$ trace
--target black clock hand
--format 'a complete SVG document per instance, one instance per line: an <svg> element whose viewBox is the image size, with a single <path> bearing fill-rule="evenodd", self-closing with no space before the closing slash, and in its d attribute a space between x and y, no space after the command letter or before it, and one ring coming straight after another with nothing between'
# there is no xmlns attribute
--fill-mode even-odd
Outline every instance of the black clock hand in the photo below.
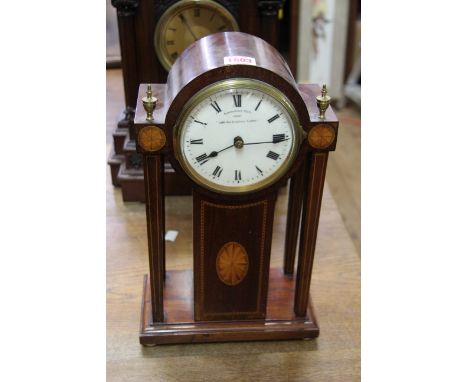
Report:
<svg viewBox="0 0 468 382"><path fill-rule="evenodd" d="M274 144L282 142L289 140L289 138L285 138L285 139L276 140L272 141L256 142L249 143L245 143L242 145L250 145L261 144L272 143Z"/></svg>
<svg viewBox="0 0 468 382"><path fill-rule="evenodd" d="M222 150L217 151L213 151L206 157L210 158L215 157L220 153L223 151L224 151L234 146L234 144L233 144L229 146L222 149Z"/></svg>
<svg viewBox="0 0 468 382"><path fill-rule="evenodd" d="M187 22L183 14L179 14L179 18L180 18L183 24L185 24L185 25L191 34L194 39L194 41L197 41L198 39L193 32L190 26Z"/></svg>
<svg viewBox="0 0 468 382"><path fill-rule="evenodd" d="M211 158L215 157L220 153L230 148L235 146L240 149L241 148L245 145L263 144L270 143L277 143L289 140L289 138L271 141L259 142L248 143L244 143L241 137L238 136L234 138L234 144L228 146L218 151L212 151L207 157L207 158Z"/></svg>
<svg viewBox="0 0 468 382"><path fill-rule="evenodd" d="M271 141L260 142L244 143L241 137L235 137L234 140L234 144L233 144L222 149L218 151L212 151L207 157L207 158L211 158L215 157L220 153L232 147L236 146L237 148L241 148L245 145L263 144L270 143L277 143L289 140L289 138Z"/></svg>

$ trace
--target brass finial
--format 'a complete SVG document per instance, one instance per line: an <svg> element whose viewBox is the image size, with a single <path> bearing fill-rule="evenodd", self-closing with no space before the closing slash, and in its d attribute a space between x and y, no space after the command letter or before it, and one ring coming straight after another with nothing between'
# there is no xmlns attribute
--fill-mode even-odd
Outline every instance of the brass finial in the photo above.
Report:
<svg viewBox="0 0 468 382"><path fill-rule="evenodd" d="M142 98L143 105L145 110L147 113L146 120L153 120L153 112L156 106L158 99L155 97L153 97L151 86L152 85L148 85L147 88L146 95L147 96Z"/></svg>
<svg viewBox="0 0 468 382"><path fill-rule="evenodd" d="M323 85L321 95L316 97L317 102L317 106L319 109L319 118L321 119L325 119L325 112L327 109L330 103L331 98L327 93L326 85L324 83Z"/></svg>

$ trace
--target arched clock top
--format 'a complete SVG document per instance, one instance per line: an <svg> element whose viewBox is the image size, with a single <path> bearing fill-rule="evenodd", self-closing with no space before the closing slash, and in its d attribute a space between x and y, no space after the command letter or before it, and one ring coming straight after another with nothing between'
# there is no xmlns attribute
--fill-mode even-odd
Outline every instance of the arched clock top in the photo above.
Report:
<svg viewBox="0 0 468 382"><path fill-rule="evenodd" d="M154 119L153 123L165 129L168 134L177 121L184 107L193 95L211 84L232 78L247 78L259 80L271 85L283 93L293 104L306 138L311 128L316 124L325 122L334 128L337 134L338 120L331 107L326 110L324 119L320 119L316 98L321 94L321 87L316 84L297 84L282 56L270 45L258 37L239 32L224 32L207 36L197 41L187 48L172 67L166 84L151 84L154 94L159 99L154 112ZM147 124L146 113L141 104L138 103L134 121L137 132L140 126ZM255 65L245 63L225 65L225 60L233 62L234 58L255 58ZM138 99L143 98L148 84L141 84ZM335 149L336 138L334 143L325 149L311 149L331 151ZM171 145L170 139L167 145Z"/></svg>
<svg viewBox="0 0 468 382"><path fill-rule="evenodd" d="M210 70L225 66L225 57L235 57L254 58L256 66L272 71L291 83L294 87L296 83L286 62L276 49L262 39L255 36L240 32L222 32L209 35L204 37L187 47L179 59L175 62L167 80L168 86L174 92L179 92L181 88L199 75Z"/></svg>
<svg viewBox="0 0 468 382"><path fill-rule="evenodd" d="M307 124L309 120L307 108L301 96L293 76L286 62L276 49L260 38L242 32L225 32L209 35L191 44L175 62L169 73L167 83L167 97L169 104L166 120L167 125L174 124L183 106L196 92L213 83L231 78L250 78L259 80L271 85L279 90L294 104L301 124Z"/></svg>

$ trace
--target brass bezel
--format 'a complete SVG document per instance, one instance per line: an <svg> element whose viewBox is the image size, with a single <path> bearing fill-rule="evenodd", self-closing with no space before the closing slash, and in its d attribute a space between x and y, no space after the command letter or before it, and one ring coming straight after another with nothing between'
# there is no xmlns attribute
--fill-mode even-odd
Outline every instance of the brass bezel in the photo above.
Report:
<svg viewBox="0 0 468 382"><path fill-rule="evenodd" d="M196 5L201 5L211 9L226 19L231 25L234 31L239 31L238 23L230 11L220 4L211 0L182 0L175 3L166 10L158 21L154 34L154 47L157 55L160 62L167 71L169 71L174 61L169 55L166 48L166 45L161 37L166 28L168 23L175 14L194 7Z"/></svg>
<svg viewBox="0 0 468 382"><path fill-rule="evenodd" d="M184 107L174 126L173 145L175 157L185 172L195 183L212 191L224 194L239 194L252 192L261 190L271 185L276 182L288 171L297 155L299 150L300 143L303 137L302 132L302 128L296 111L292 103L282 92L271 85L259 80L244 78L236 78L216 82L205 87L193 95ZM256 90L262 92L276 100L283 106L290 117L293 125L293 140L290 153L288 157L283 163L273 174L261 181L251 185L229 186L219 185L200 175L191 165L187 164L187 160L181 147L180 139L182 132L182 126L194 108L203 100L218 92L230 89L240 89L238 88Z"/></svg>

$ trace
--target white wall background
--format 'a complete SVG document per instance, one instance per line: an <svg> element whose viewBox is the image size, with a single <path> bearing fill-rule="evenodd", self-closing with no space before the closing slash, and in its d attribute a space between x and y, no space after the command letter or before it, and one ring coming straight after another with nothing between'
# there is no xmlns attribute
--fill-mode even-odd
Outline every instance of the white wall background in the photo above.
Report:
<svg viewBox="0 0 468 382"><path fill-rule="evenodd" d="M299 21L298 78L300 82L320 83L326 83L331 96L336 99L341 99L343 95L344 71L346 52L346 44L349 0L300 0L300 6Z"/></svg>
<svg viewBox="0 0 468 382"><path fill-rule="evenodd" d="M116 10L111 4L109 0L106 3L106 61L109 62L116 61L120 61L120 50L118 30Z"/></svg>

